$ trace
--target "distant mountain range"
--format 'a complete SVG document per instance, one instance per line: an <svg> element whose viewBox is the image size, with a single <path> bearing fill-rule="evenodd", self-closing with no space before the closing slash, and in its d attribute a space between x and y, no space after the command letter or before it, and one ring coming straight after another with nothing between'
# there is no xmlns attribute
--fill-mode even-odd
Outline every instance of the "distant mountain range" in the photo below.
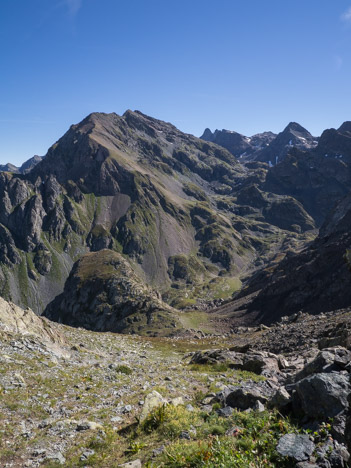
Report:
<svg viewBox="0 0 351 468"><path fill-rule="evenodd" d="M173 334L183 332L183 311L225 309L228 323L246 320L245 314L257 321L273 321L281 315L301 309L315 313L346 305L351 301L347 292L342 292L348 280L347 257L349 248L348 215L336 215L348 212L351 183L351 122L346 122L338 129L327 130L317 139L297 123L291 123L278 135L268 132L250 137L227 131L205 132L201 139L183 133L171 124L154 119L139 112L127 111L124 115L93 113L67 131L49 150L44 158L35 157L35 165L0 173L0 294L22 306L29 306L55 320L92 329L148 334ZM341 288L327 288L328 275L333 271ZM312 302L308 284L325 299ZM329 254L334 263L328 267Z"/></svg>
<svg viewBox="0 0 351 468"><path fill-rule="evenodd" d="M237 157L246 161L260 161L267 162L271 166L275 165L283 160L289 153L292 147L302 150L309 150L317 146L318 142L318 138L311 135L307 130L297 123L291 121L282 132L277 135L271 132L265 132L249 137L245 136L233 131L225 130L216 130L213 134L207 127L201 137L203 140L212 142L221 145Z"/></svg>
<svg viewBox="0 0 351 468"><path fill-rule="evenodd" d="M11 172L17 174L26 174L32 170L43 158L43 157L36 155L35 155L23 163L20 167L18 167L10 163L8 163L4 165L0 165L0 172L6 171L7 172Z"/></svg>

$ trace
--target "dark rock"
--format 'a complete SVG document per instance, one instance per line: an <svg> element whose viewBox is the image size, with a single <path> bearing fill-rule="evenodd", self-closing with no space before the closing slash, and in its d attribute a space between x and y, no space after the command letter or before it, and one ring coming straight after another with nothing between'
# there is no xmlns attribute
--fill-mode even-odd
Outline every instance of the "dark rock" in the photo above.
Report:
<svg viewBox="0 0 351 468"><path fill-rule="evenodd" d="M296 374L296 381L300 380L312 374L319 373L326 373L334 371L338 371L344 369L346 365L350 362L351 358L351 352L342 347L333 348L325 349L319 352L317 356L303 368L300 372Z"/></svg>
<svg viewBox="0 0 351 468"><path fill-rule="evenodd" d="M305 461L309 459L313 452L315 447L314 443L310 439L308 435L287 434L281 437L276 448L279 454L293 459L297 461Z"/></svg>
<svg viewBox="0 0 351 468"><path fill-rule="evenodd" d="M217 412L220 417L226 417L224 418L230 417L233 413L233 408L229 406L225 406L225 407L218 410Z"/></svg>
<svg viewBox="0 0 351 468"><path fill-rule="evenodd" d="M243 364L243 355L240 353L220 349L216 350L200 351L195 352L190 361L190 364L211 364L226 363L232 368L241 368Z"/></svg>
<svg viewBox="0 0 351 468"><path fill-rule="evenodd" d="M259 387L254 388L238 388L234 390L227 396L226 401L227 405L240 410L246 410L254 407L257 401L263 403L267 403L267 396L264 395Z"/></svg>
<svg viewBox="0 0 351 468"><path fill-rule="evenodd" d="M276 408L280 411L284 410L285 409L290 405L292 401L292 397L291 396L284 387L280 387L269 401L268 405L272 408Z"/></svg>
<svg viewBox="0 0 351 468"><path fill-rule="evenodd" d="M348 403L347 399L350 392L349 376L339 373L332 373L328 374L317 374L304 378L295 385L296 392L293 397L295 401L298 400L298 403L305 414L310 417L325 420L329 418L333 418L348 408Z"/></svg>

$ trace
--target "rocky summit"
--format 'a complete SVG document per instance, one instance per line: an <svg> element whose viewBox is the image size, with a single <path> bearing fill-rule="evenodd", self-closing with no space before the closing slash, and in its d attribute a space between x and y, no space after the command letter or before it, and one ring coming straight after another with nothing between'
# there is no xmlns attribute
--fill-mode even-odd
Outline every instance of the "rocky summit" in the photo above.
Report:
<svg viewBox="0 0 351 468"><path fill-rule="evenodd" d="M315 137L295 121L277 134L268 131L248 138L232 130L206 130L200 139L180 131L171 124L128 109L122 116L95 112L73 126L41 157L36 156L19 168L9 164L0 168L0 467L60 466L113 467L310 467L350 467L351 277L351 122L346 122Z"/></svg>
<svg viewBox="0 0 351 468"><path fill-rule="evenodd" d="M104 298L117 275L112 265L117 256L130 266L122 272L136 279L139 285L144 284L145 300L149 303L148 288L158 294L158 307L167 312L168 319L160 322L168 325L148 329L150 333L172 334L187 328L190 311L208 311L238 295L244 285L246 290L256 289L257 276L267 278L263 286L268 285L268 274L288 256L298 254L316 238L317 230L330 215L335 203L348 193L351 186L347 140L349 135L347 122L338 131L325 131L318 143L298 124L292 123L279 135L264 134L262 138L271 151L279 152L282 147L287 148L287 154L270 165L264 157L241 159L217 144L182 133L172 125L149 117L137 111L127 111L124 115L93 113L69 130L28 173L0 172L0 289L3 297L25 307L67 323L105 330L133 330L141 333L147 329L136 325L141 307L121 307L119 301L127 303L129 299L128 287L119 288L122 299L114 295ZM114 310L115 324L106 314L87 320L86 310L94 308L79 297L80 285L77 274L87 253L102 252L94 257L101 270L107 264L112 276L102 275L92 268L90 279L83 284L101 283L101 303ZM116 326L117 322L127 320L136 324ZM347 305L342 300L338 306Z"/></svg>

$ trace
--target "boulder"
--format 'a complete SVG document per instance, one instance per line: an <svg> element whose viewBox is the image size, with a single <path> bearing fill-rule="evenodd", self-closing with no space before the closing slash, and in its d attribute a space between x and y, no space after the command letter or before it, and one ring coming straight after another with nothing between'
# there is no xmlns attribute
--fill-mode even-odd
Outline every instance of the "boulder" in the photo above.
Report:
<svg viewBox="0 0 351 468"><path fill-rule="evenodd" d="M329 418L333 418L340 413L348 408L348 403L347 399L350 392L349 376L341 373L318 373L303 379L297 383L295 387L296 391L294 394L294 403L299 405L306 415L312 418L316 418L322 420L326 420Z"/></svg>
<svg viewBox="0 0 351 468"><path fill-rule="evenodd" d="M141 468L142 466L141 461L142 460L138 459L136 460L122 464L119 464L118 467L123 468Z"/></svg>
<svg viewBox="0 0 351 468"><path fill-rule="evenodd" d="M154 409L161 406L165 404L167 404L167 400L162 397L158 392L154 390L146 396L141 414L139 419L139 423L142 423Z"/></svg>
<svg viewBox="0 0 351 468"><path fill-rule="evenodd" d="M239 387L227 395L226 400L226 404L232 408L236 408L240 410L245 410L250 408L254 408L257 401L263 403L267 403L267 396L264 395L259 387L253 387L249 388Z"/></svg>
<svg viewBox="0 0 351 468"><path fill-rule="evenodd" d="M349 453L345 446L332 439L328 439L322 446L318 447L315 454L317 459L318 466L328 468L342 468L347 467L347 463L350 457Z"/></svg>
<svg viewBox="0 0 351 468"><path fill-rule="evenodd" d="M279 454L293 459L299 462L305 461L309 459L313 452L315 447L314 443L310 439L308 435L287 434L280 438L276 449Z"/></svg>
<svg viewBox="0 0 351 468"><path fill-rule="evenodd" d="M275 354L267 352L259 351L249 352L244 356L242 369L248 371L258 374L269 375L273 375L279 373L279 358Z"/></svg>
<svg viewBox="0 0 351 468"><path fill-rule="evenodd" d="M241 353L219 349L215 349L217 350L198 351L194 353L190 361L190 364L211 364L226 363L232 368L241 368L243 364L243 354Z"/></svg>
<svg viewBox="0 0 351 468"><path fill-rule="evenodd" d="M284 387L280 387L269 401L268 405L272 408L276 408L280 411L281 411L287 407L292 401L292 397L291 396Z"/></svg>

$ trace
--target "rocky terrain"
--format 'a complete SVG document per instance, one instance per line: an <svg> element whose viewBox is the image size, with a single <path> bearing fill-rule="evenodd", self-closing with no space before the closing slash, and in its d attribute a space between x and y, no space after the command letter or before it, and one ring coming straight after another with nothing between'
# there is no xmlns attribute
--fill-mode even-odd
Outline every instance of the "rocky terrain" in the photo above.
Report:
<svg viewBox="0 0 351 468"><path fill-rule="evenodd" d="M71 467L187 467L247 466L286 467L347 467L349 458L349 423L351 311L347 309L317 317L302 313L283 318L271 327L239 327L224 335L204 335L195 330L186 339L154 338L96 332L51 323L28 310L23 310L2 300L0 304L1 363L0 382L0 464L4 467L66 466Z"/></svg>
<svg viewBox="0 0 351 468"><path fill-rule="evenodd" d="M61 321L72 326L85 328L90 330L145 334L153 334L160 331L166 334L175 333L181 327L178 317L178 311L163 302L160 295L147 286L134 272L130 265L121 254L106 249L101 251L87 254L80 259L74 266L66 283L64 292L55 298L45 310L45 316L54 321Z"/></svg>
<svg viewBox="0 0 351 468"><path fill-rule="evenodd" d="M0 466L8 467L118 467L256 467L341 468L349 466L351 443L350 435L351 289L350 219L351 213L351 124L346 122L337 130L326 130L318 140L294 122L278 135L263 134L249 140L237 134L205 134L207 141L180 132L172 125L129 110L123 115L94 113L70 129L28 173L0 172ZM247 154L235 154L235 145Z"/></svg>

